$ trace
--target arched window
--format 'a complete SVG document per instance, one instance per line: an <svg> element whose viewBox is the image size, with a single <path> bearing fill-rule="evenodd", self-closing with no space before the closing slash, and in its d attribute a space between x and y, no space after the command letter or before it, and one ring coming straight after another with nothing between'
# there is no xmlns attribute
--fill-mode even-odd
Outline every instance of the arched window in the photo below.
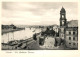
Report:
<svg viewBox="0 0 80 57"><path fill-rule="evenodd" d="M62 18L64 18L64 15L62 15Z"/></svg>

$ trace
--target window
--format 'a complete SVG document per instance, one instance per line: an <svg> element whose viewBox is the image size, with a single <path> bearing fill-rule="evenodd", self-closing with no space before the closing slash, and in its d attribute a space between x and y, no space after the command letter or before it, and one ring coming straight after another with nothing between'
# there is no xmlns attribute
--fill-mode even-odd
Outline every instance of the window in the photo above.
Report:
<svg viewBox="0 0 80 57"><path fill-rule="evenodd" d="M75 32L73 32L73 35L75 35Z"/></svg>
<svg viewBox="0 0 80 57"><path fill-rule="evenodd" d="M71 43L68 44L71 45Z"/></svg>
<svg viewBox="0 0 80 57"><path fill-rule="evenodd" d="M61 29L58 30L61 32Z"/></svg>
<svg viewBox="0 0 80 57"><path fill-rule="evenodd" d="M71 40L71 37L69 37L69 40Z"/></svg>
<svg viewBox="0 0 80 57"><path fill-rule="evenodd" d="M75 45L75 43L72 44Z"/></svg>
<svg viewBox="0 0 80 57"><path fill-rule="evenodd" d="M75 37L73 37L73 40L75 40Z"/></svg>
<svg viewBox="0 0 80 57"><path fill-rule="evenodd" d="M62 22L62 25L64 25L64 19Z"/></svg>
<svg viewBox="0 0 80 57"><path fill-rule="evenodd" d="M68 33L71 35L71 32Z"/></svg>

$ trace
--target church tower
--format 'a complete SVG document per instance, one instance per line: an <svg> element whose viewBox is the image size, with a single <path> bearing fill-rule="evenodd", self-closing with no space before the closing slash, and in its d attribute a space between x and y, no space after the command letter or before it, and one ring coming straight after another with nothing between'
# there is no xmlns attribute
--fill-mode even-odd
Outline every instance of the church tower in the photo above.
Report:
<svg viewBox="0 0 80 57"><path fill-rule="evenodd" d="M65 38L65 34L66 22L67 21L66 18L66 12L64 8L62 6L62 9L60 11L60 26L59 37L63 39Z"/></svg>
<svg viewBox="0 0 80 57"><path fill-rule="evenodd" d="M62 7L61 11L60 12L60 26L66 26L66 12L64 8Z"/></svg>

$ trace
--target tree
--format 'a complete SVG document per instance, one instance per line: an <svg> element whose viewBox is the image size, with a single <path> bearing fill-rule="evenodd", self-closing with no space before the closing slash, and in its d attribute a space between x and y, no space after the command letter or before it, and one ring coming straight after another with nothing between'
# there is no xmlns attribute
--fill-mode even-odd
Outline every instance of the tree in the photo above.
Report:
<svg viewBox="0 0 80 57"><path fill-rule="evenodd" d="M16 26L14 26L13 29L16 29Z"/></svg>
<svg viewBox="0 0 80 57"><path fill-rule="evenodd" d="M36 36L36 32L33 36L33 39L36 40L37 40Z"/></svg>

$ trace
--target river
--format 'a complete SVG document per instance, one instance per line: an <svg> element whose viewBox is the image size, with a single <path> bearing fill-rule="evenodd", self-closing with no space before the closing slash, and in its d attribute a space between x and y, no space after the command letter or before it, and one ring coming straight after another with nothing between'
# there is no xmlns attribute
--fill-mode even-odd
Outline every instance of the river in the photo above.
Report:
<svg viewBox="0 0 80 57"><path fill-rule="evenodd" d="M41 29L37 29L33 28L29 29L31 28L25 28L25 30L23 30L12 32L6 33L2 35L2 40L1 38L2 43L7 43L9 41L15 40L19 40L24 39L22 40L27 39L33 36L34 33L38 33L41 32Z"/></svg>

